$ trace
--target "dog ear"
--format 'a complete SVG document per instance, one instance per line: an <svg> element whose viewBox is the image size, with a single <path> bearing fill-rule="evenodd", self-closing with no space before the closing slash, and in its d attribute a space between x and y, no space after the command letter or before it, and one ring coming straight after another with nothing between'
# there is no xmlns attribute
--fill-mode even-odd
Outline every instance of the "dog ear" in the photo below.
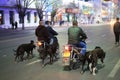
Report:
<svg viewBox="0 0 120 80"><path fill-rule="evenodd" d="M34 48L36 48L35 44L33 47Z"/></svg>
<svg viewBox="0 0 120 80"><path fill-rule="evenodd" d="M13 50L14 52L18 52L14 49Z"/></svg>
<svg viewBox="0 0 120 80"><path fill-rule="evenodd" d="M100 46L96 46L95 49L101 49L101 47Z"/></svg>
<svg viewBox="0 0 120 80"><path fill-rule="evenodd" d="M31 44L35 42L33 41L32 39L30 42Z"/></svg>

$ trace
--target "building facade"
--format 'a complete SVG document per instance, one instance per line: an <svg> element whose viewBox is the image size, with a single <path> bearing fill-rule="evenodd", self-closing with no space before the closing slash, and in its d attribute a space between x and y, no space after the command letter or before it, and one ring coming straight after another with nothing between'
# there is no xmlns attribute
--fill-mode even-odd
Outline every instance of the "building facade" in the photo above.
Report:
<svg viewBox="0 0 120 80"><path fill-rule="evenodd" d="M16 22L15 21L18 23L18 27L22 27L22 25L20 21L19 15L14 6L16 4L15 1L16 0L3 0L5 1L1 0L0 0L1 4L0 2L0 28L12 28L12 22ZM39 17L38 19L37 13L35 8L29 8L27 13L25 17L24 16L25 25L24 23L25 27L33 26L33 27L38 25Z"/></svg>
<svg viewBox="0 0 120 80"><path fill-rule="evenodd" d="M15 22L15 20L18 24L18 28L21 28L22 26L22 24L20 20L20 17L17 11L15 6L14 5L16 4L16 0L0 0L0 28L12 28L12 22ZM38 26L39 22L39 18L35 7L35 2L37 0L33 0L34 2L31 4L27 10L27 13L24 18L24 26L27 27L34 27ZM51 16L50 18L51 14L52 8L53 5L48 6L44 11L43 14L43 20L48 20L49 19L50 21ZM50 1L47 0L45 7L47 5L49 1L54 2L53 0L48 0ZM25 0L21 0L23 1Z"/></svg>

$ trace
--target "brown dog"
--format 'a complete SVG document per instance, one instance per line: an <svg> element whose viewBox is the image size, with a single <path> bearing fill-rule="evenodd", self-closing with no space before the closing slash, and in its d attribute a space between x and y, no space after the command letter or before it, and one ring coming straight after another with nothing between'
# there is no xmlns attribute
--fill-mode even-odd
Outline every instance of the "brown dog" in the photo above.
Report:
<svg viewBox="0 0 120 80"><path fill-rule="evenodd" d="M36 47L33 40L32 39L30 43L22 44L19 46L18 46L17 50L13 50L16 52L15 57L15 62L18 58L19 61L19 58L22 62L23 61L23 57L25 52L27 53L27 59L31 53L32 57L33 57L33 49Z"/></svg>

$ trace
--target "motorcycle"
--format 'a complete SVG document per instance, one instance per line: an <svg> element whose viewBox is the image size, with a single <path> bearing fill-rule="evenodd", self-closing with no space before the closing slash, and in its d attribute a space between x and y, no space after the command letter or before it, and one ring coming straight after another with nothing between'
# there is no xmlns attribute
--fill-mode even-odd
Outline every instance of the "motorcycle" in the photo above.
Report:
<svg viewBox="0 0 120 80"><path fill-rule="evenodd" d="M39 41L37 42L39 55L40 59L42 59L42 64L45 64L44 61L47 57L48 54L50 57L50 63L53 63L54 56L56 59L59 54L58 51L59 53L59 44L53 43L52 45L44 41Z"/></svg>
<svg viewBox="0 0 120 80"><path fill-rule="evenodd" d="M62 61L64 70L70 70L75 69L75 65L79 64L80 63L79 60L79 55L78 57L79 51L77 51L81 49L79 48L78 48L73 45L70 45L68 44L64 46L64 50L62 56ZM77 67L76 66L76 68L77 68Z"/></svg>
<svg viewBox="0 0 120 80"><path fill-rule="evenodd" d="M47 51L48 43L43 41L39 41L37 42L38 48L39 49L37 49L39 53L39 58L42 59L42 63L44 63L44 59L46 58L48 52Z"/></svg>

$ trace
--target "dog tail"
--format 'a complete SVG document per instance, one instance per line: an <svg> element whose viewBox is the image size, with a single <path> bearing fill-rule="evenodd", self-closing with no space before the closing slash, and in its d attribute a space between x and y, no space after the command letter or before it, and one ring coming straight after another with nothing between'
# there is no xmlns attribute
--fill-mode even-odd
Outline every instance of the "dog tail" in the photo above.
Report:
<svg viewBox="0 0 120 80"><path fill-rule="evenodd" d="M15 51L14 55L16 55L17 50L13 49L14 53Z"/></svg>
<svg viewBox="0 0 120 80"><path fill-rule="evenodd" d="M101 49L101 47L100 46L96 46L95 49Z"/></svg>
<svg viewBox="0 0 120 80"><path fill-rule="evenodd" d="M14 52L18 52L14 49L13 50Z"/></svg>

